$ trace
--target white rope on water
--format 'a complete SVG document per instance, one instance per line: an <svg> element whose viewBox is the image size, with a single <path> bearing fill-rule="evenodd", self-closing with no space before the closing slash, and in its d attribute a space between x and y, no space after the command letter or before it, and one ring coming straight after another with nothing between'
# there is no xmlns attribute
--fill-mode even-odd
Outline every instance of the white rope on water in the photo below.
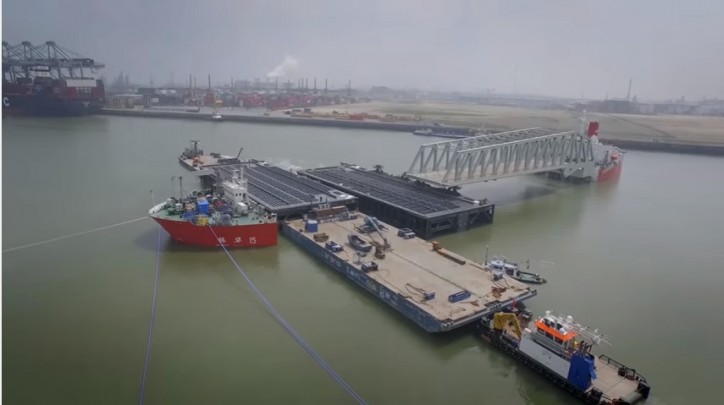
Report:
<svg viewBox="0 0 724 405"><path fill-rule="evenodd" d="M148 216L142 217L109 225L104 226L97 228L89 230L74 233L45 240L31 243L10 248L2 250L2 253L7 253L54 242L70 238L84 235L120 226L140 221L149 218Z"/></svg>
<svg viewBox="0 0 724 405"><path fill-rule="evenodd" d="M246 281L270 313L295 340L317 363L324 371L360 405L366 405L365 401L338 373L329 366L299 334L282 316L275 308L267 298L252 281L246 273L239 265L216 234L210 224L208 227L236 269Z"/></svg>
<svg viewBox="0 0 724 405"><path fill-rule="evenodd" d="M139 405L142 405L145 397L145 389L147 374L150 362L151 354L151 348L153 332L156 318L156 309L158 285L158 279L160 266L161 244L161 238L162 228L159 226L157 240L157 246L154 276L153 290L149 324L145 357L144 367L141 381L139 399ZM151 194L152 205L155 205L155 200L152 189Z"/></svg>
<svg viewBox="0 0 724 405"><path fill-rule="evenodd" d="M156 258L153 289L152 301L150 317L147 340L145 360L140 389L139 401L139 405L142 405L145 397L145 388L148 369L150 363L151 351L151 347L153 332L156 316L156 308L158 285L158 280L160 264L161 246L161 237L162 229L159 227L158 233Z"/></svg>

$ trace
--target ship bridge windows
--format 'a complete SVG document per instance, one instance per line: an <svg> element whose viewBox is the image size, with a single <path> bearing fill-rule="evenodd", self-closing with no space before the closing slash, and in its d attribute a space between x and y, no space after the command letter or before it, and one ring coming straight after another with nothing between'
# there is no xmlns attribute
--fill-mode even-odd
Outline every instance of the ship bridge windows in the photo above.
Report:
<svg viewBox="0 0 724 405"><path fill-rule="evenodd" d="M537 330L539 334L546 336L546 338L559 344L563 344L571 340L576 336L576 332L566 330L560 323L545 318L536 322Z"/></svg>

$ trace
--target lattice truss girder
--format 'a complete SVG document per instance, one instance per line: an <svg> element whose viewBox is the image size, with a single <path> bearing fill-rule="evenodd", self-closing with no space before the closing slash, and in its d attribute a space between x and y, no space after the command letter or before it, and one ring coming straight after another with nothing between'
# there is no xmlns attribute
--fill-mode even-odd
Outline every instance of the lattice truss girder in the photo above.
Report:
<svg viewBox="0 0 724 405"><path fill-rule="evenodd" d="M52 41L48 41L40 45L34 45L27 41L21 43L16 45L11 45L7 42L3 41L2 45L3 51L3 70L21 75L27 69L35 67L44 66L51 68L49 73L57 78L67 76L74 77L74 69L82 69L84 68L93 70L102 68L105 66L79 53L59 45Z"/></svg>
<svg viewBox="0 0 724 405"><path fill-rule="evenodd" d="M585 163L594 162L593 150L590 139L572 131L562 132L537 128L532 128L493 135L486 135L465 139L422 145L406 175L410 177L444 186L453 186L489 180L516 175L548 171L567 168L576 169Z"/></svg>

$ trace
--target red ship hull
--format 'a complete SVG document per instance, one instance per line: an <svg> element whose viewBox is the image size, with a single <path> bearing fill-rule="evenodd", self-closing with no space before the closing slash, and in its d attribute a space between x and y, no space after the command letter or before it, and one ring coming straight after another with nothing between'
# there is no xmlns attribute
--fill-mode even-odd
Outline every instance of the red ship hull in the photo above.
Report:
<svg viewBox="0 0 724 405"><path fill-rule="evenodd" d="M248 248L255 247L273 246L277 244L278 236L278 223L266 223L230 226L199 226L187 221L182 221L153 217L153 219L163 227L175 241L182 243L191 245L210 246L220 246L219 239L226 247L244 247Z"/></svg>
<svg viewBox="0 0 724 405"><path fill-rule="evenodd" d="M618 157L610 167L600 168L597 181L602 182L614 180L619 178L622 170L623 160L620 155Z"/></svg>

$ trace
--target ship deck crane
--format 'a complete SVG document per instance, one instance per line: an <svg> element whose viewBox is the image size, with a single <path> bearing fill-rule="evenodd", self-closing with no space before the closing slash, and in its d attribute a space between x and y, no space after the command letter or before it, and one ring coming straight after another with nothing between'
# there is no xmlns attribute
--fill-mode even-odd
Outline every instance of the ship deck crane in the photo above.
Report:
<svg viewBox="0 0 724 405"><path fill-rule="evenodd" d="M383 248L385 250L389 249L391 246L389 242L382 232L379 226L375 217L372 217L368 216L365 220L365 227L369 229L373 229L379 234L382 239L384 243Z"/></svg>
<svg viewBox="0 0 724 405"><path fill-rule="evenodd" d="M515 334L519 340L522 336L522 332L520 324L515 314L499 312L500 313L495 313L493 320L495 330L500 332L504 332L506 328L506 324L510 326Z"/></svg>

